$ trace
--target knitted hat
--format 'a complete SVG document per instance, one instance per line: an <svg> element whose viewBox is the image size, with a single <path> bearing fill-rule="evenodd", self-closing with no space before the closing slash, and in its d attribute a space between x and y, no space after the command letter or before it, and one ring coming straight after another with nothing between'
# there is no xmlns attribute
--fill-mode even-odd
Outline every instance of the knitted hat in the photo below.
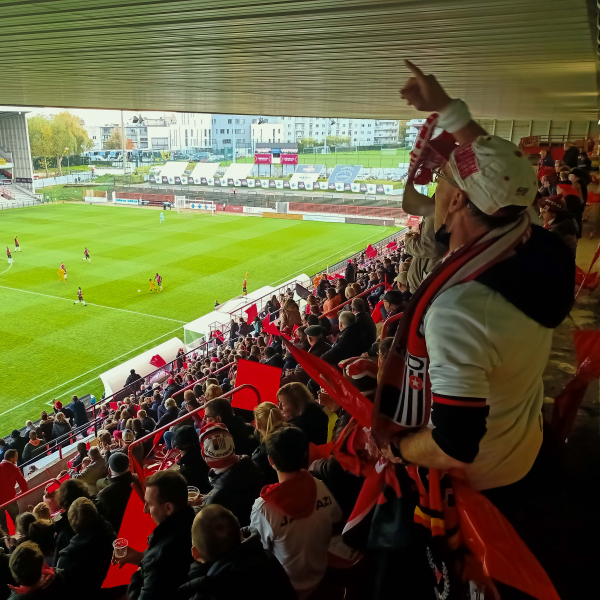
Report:
<svg viewBox="0 0 600 600"><path fill-rule="evenodd" d="M133 431L129 429L125 429L123 432L122 436L122 440L125 442L132 442L135 440L135 436Z"/></svg>
<svg viewBox="0 0 600 600"><path fill-rule="evenodd" d="M211 422L206 424L201 430L200 435L200 441L202 454L208 466L212 468L225 468L236 462L237 458L235 454L234 439L224 424Z"/></svg>
<svg viewBox="0 0 600 600"><path fill-rule="evenodd" d="M350 381L358 390L368 397L373 396L377 387L377 374L378 368L376 363L368 359L359 357L355 357L343 361L339 363L339 367L342 368L344 377Z"/></svg>
<svg viewBox="0 0 600 600"><path fill-rule="evenodd" d="M174 445L178 450L187 449L199 445L199 438L194 427L190 426L181 426L177 431L174 437Z"/></svg>
<svg viewBox="0 0 600 600"><path fill-rule="evenodd" d="M561 196L555 195L556 196L545 197L540 203L540 207L545 208L551 212L556 213L566 209L566 205L565 201Z"/></svg>
<svg viewBox="0 0 600 600"><path fill-rule="evenodd" d="M169 378L167 382L168 385L170 385L174 383L174 379L173 378Z"/></svg>
<svg viewBox="0 0 600 600"><path fill-rule="evenodd" d="M56 401L54 404L54 408L57 409L61 410L63 406L61 402L60 401Z"/></svg>
<svg viewBox="0 0 600 600"><path fill-rule="evenodd" d="M129 458L125 453L121 452L113 452L109 458L108 465L111 471L115 474L120 474L126 472L129 468Z"/></svg>

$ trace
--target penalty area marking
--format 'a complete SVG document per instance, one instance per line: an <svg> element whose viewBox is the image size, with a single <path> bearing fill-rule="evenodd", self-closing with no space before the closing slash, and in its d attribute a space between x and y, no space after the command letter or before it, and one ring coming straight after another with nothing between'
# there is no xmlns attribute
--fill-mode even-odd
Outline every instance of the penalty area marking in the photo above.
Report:
<svg viewBox="0 0 600 600"><path fill-rule="evenodd" d="M142 316L165 320L176 322L184 324L188 322L186 321L179 320L150 314L113 307L93 303L87 302L87 306L92 306L124 312ZM4 289L46 297L71 302L73 301L69 298L59 297L47 294L5 286L0 286L0 289Z"/></svg>
<svg viewBox="0 0 600 600"><path fill-rule="evenodd" d="M41 397L49 394L55 390L59 389L77 380L82 377L116 361L152 343L176 332L182 328L179 327L143 344L94 368L82 374L47 391L17 405L0 414L0 417L9 413ZM97 376L71 389L55 398L60 398L78 389L79 388L92 382L99 377Z"/></svg>

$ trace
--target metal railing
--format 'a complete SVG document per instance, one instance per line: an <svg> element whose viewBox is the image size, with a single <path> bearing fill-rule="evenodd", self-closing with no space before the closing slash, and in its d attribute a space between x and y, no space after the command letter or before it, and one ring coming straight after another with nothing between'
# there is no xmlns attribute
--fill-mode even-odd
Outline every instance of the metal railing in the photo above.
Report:
<svg viewBox="0 0 600 600"><path fill-rule="evenodd" d="M46 481L26 491L19 494L12 499L0 505L0 511L3 511L7 507L12 504L19 501L30 494L38 490L43 487L47 486L49 482L57 482L60 486L60 481L55 478L51 478Z"/></svg>
<svg viewBox="0 0 600 600"><path fill-rule="evenodd" d="M383 282L375 285L350 299L345 301L345 302L340 304L334 308L320 315L321 317L326 316L330 314L337 314L341 308L349 304L356 298L361 298L366 295L371 293L371 292L379 287L387 285Z"/></svg>
<svg viewBox="0 0 600 600"><path fill-rule="evenodd" d="M187 386L176 392L170 397L175 399L175 397L180 395L191 389L196 385L202 383L214 375L232 367L234 363L228 364L222 367L199 379L191 383Z"/></svg>
<svg viewBox="0 0 600 600"><path fill-rule="evenodd" d="M374 218L401 219L408 215L400 208L376 207L369 206L351 205L342 204L340 205L334 205L315 203L309 203L289 202L289 211L316 213L325 213L335 215Z"/></svg>
<svg viewBox="0 0 600 600"><path fill-rule="evenodd" d="M128 453L132 472L138 475L143 490L145 490L145 477L143 465L139 463L133 454L133 449L137 446L141 445L145 442L153 440L153 449L159 442L154 442L159 436L172 427L180 423L189 419L194 415L204 411L206 406L202 406L178 418L164 426L137 440L131 443L128 449ZM232 396L236 393L244 389L248 389L252 391L256 394L258 405L261 401L260 392L252 384L243 384L218 397L221 398L228 398Z"/></svg>

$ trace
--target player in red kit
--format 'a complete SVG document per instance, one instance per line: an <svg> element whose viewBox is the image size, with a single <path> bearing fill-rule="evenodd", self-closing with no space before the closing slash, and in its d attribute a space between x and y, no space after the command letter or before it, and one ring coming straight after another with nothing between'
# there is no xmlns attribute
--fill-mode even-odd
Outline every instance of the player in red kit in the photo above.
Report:
<svg viewBox="0 0 600 600"><path fill-rule="evenodd" d="M81 287L79 287L77 293L78 297L78 301L74 302L74 304L78 303L83 303L84 306L88 306L87 305L83 297L82 291Z"/></svg>
<svg viewBox="0 0 600 600"><path fill-rule="evenodd" d="M12 265L13 263L12 255L11 254L8 245L7 247L7 258L9 265Z"/></svg>
<svg viewBox="0 0 600 600"><path fill-rule="evenodd" d="M90 262L91 262L91 260L88 249L87 250L87 246L84 250L84 256L83 260L87 260L86 259Z"/></svg>
<svg viewBox="0 0 600 600"><path fill-rule="evenodd" d="M159 275L159 273L156 273L155 278L154 278L159 289L159 291L162 291L162 276Z"/></svg>
<svg viewBox="0 0 600 600"><path fill-rule="evenodd" d="M21 251L17 236L16 235L14 240L15 244L15 251L17 251L17 249L20 253Z"/></svg>

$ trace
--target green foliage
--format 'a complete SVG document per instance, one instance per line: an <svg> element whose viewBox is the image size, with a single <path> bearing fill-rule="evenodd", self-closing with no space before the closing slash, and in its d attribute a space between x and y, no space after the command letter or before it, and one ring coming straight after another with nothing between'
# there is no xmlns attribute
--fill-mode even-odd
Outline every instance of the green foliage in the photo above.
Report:
<svg viewBox="0 0 600 600"><path fill-rule="evenodd" d="M247 270L249 292L269 284L277 285L303 272L309 275L394 232L396 228L239 217L240 215L164 212L166 223L159 224L159 210L63 203L3 211L0 227L0 239L9 240L18 234L23 252L14 254L14 265L2 274L3 314L0 324L0 362L3 366L0 404L3 412L16 408L1 417L0 436L48 409L47 403L55 398L67 403L72 394L93 393L98 399L104 389L98 375L176 336L183 340L182 325L212 311L215 299L222 302L239 294ZM162 294L149 294L148 281L157 271L164 277ZM58 283L57 269L63 260L68 270L67 284ZM73 304L80 285L88 305ZM84 246L90 250L91 262L82 261ZM33 356L34 370L25 367Z"/></svg>
<svg viewBox="0 0 600 600"><path fill-rule="evenodd" d="M70 149L70 154L75 154L79 155L86 151L90 150L94 145L93 141L89 138L88 134L81 124L80 118L66 111L64 111L55 116L54 121L64 124L68 131L73 137L75 141L74 147Z"/></svg>
<svg viewBox="0 0 600 600"><path fill-rule="evenodd" d="M55 157L58 170L58 174L62 175L61 163L63 157L71 153L77 145L77 141L75 137L69 130L65 123L65 119L58 119L50 120L43 116L37 115L28 120L29 137L32 156L37 156L41 158L48 177L48 158ZM67 116L70 113L60 113Z"/></svg>
<svg viewBox="0 0 600 600"><path fill-rule="evenodd" d="M348 136L337 136L327 135L327 145L330 147L345 146L349 146L351 143L351 138Z"/></svg>
<svg viewBox="0 0 600 600"><path fill-rule="evenodd" d="M298 143L298 149L301 153L304 149L313 147L317 145L322 145L322 141L320 144L316 142L314 138L302 138Z"/></svg>

